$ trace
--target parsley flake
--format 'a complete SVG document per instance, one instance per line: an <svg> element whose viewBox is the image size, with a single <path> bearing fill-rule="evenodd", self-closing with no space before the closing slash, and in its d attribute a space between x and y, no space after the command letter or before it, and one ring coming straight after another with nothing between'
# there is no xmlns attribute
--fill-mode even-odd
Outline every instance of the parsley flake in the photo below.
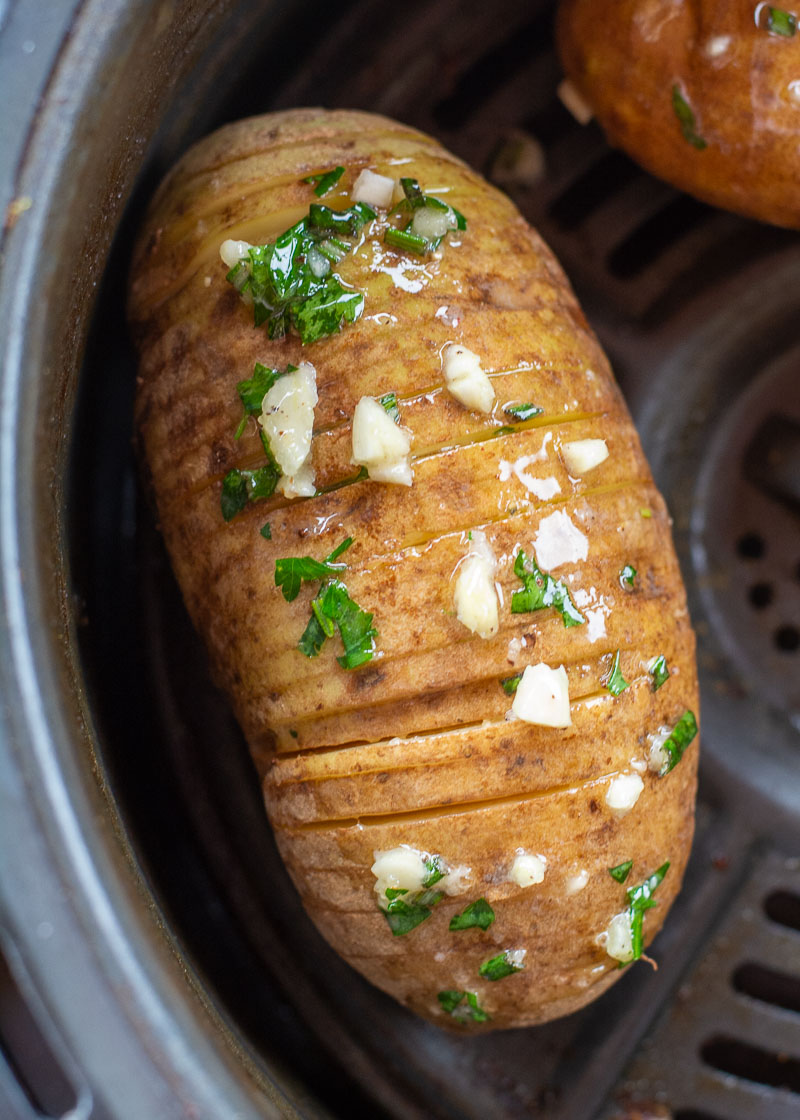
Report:
<svg viewBox="0 0 800 1120"><path fill-rule="evenodd" d="M682 134L685 140L698 150L704 150L707 146L707 142L697 133L695 115L689 104L682 94L679 86L675 84L672 88L672 107L680 126Z"/></svg>
<svg viewBox="0 0 800 1120"><path fill-rule="evenodd" d="M256 361L252 378L237 382L237 391L243 406L243 416L235 434L237 440L242 436L248 416L261 414L263 398L276 381L287 374L296 371L297 367L290 364L283 370L267 367Z"/></svg>
<svg viewBox="0 0 800 1120"><path fill-rule="evenodd" d="M479 928L485 931L495 920L494 910L484 897L468 905L462 913L453 917L450 922L449 927L450 931L458 931L473 928Z"/></svg>
<svg viewBox="0 0 800 1120"><path fill-rule="evenodd" d="M643 948L643 919L645 911L657 905L652 896L663 880L670 866L668 860L642 883L632 888L628 888L627 893L629 905L628 913L632 938L632 960L641 958Z"/></svg>
<svg viewBox="0 0 800 1120"><path fill-rule="evenodd" d="M629 682L625 680L620 669L620 650L617 649L610 674L604 686L613 696L619 696L623 691L629 687Z"/></svg>
<svg viewBox="0 0 800 1120"><path fill-rule="evenodd" d="M400 413L397 404L397 397L395 393L391 392L384 395L379 398L379 402L385 410L398 425L400 422Z"/></svg>
<svg viewBox="0 0 800 1120"><path fill-rule="evenodd" d="M503 411L509 415L520 421L525 421L543 412L544 409L531 403L522 403L504 407Z"/></svg>
<svg viewBox="0 0 800 1120"><path fill-rule="evenodd" d="M346 563L334 563L342 553L353 544L353 537L347 537L323 562L310 557L294 557L275 560L275 585L280 587L286 601L293 601L299 593L302 581L314 581L327 579L331 574L340 572L346 568Z"/></svg>
<svg viewBox="0 0 800 1120"><path fill-rule="evenodd" d="M756 13L757 26L764 28L773 34L788 38L794 37L797 30L797 20L794 14L782 9L759 4Z"/></svg>
<svg viewBox="0 0 800 1120"><path fill-rule="evenodd" d="M659 771L657 776L662 777L668 773L680 762L685 750L697 735L698 727L694 713L688 709L681 717L666 740L662 743L661 748L668 758Z"/></svg>
<svg viewBox="0 0 800 1120"><path fill-rule="evenodd" d="M507 695L513 695L516 691L519 684L522 678L522 673L502 679L500 683L503 690Z"/></svg>
<svg viewBox="0 0 800 1120"><path fill-rule="evenodd" d="M263 538L267 540L272 540L271 525L268 521L261 528L260 533Z"/></svg>
<svg viewBox="0 0 800 1120"><path fill-rule="evenodd" d="M223 480L220 501L222 513L225 521L229 521L246 507L249 501L253 501L270 496L274 491L281 473L276 466L269 464L255 470L233 469L226 474Z"/></svg>
<svg viewBox="0 0 800 1120"><path fill-rule="evenodd" d="M515 613L531 612L553 606L561 615L565 628L585 623L585 619L575 606L568 589L564 583L541 571L534 557L528 558L521 548L514 562L514 572L524 585L524 589L515 591L512 596L511 611Z"/></svg>
<svg viewBox="0 0 800 1120"><path fill-rule="evenodd" d="M516 964L510 959L512 951L507 950L495 957L482 963L478 970L481 977L491 981L499 980L522 970L522 964Z"/></svg>
<svg viewBox="0 0 800 1120"><path fill-rule="evenodd" d="M467 230L467 221L463 214L434 196L423 193L417 180L410 178L401 178L400 183L406 197L390 211L390 217L409 212L410 218L404 227L389 226L384 233L384 242L395 248L406 250L422 256L437 249L447 234L453 230ZM431 219L423 226L417 225L422 219L414 216L421 211L427 211ZM433 227L437 232L430 232Z"/></svg>
<svg viewBox="0 0 800 1120"><path fill-rule="evenodd" d="M653 678L652 691L656 691L669 680L670 674L668 666L664 655L660 655L653 661L649 667L649 672Z"/></svg>
<svg viewBox="0 0 800 1120"><path fill-rule="evenodd" d="M628 860L608 869L611 876L618 883L623 884L626 880L633 866L633 860Z"/></svg>
<svg viewBox="0 0 800 1120"><path fill-rule="evenodd" d="M444 1011L460 1022L465 1023L470 1020L474 1022L485 1022L492 1018L479 1006L477 994L473 992L450 990L445 990L437 993L437 998Z"/></svg>
<svg viewBox="0 0 800 1120"><path fill-rule="evenodd" d="M314 193L319 197L321 197L334 187L344 173L345 169L342 165L322 173L311 174L300 181L310 184L314 186Z"/></svg>
<svg viewBox="0 0 800 1120"><path fill-rule="evenodd" d="M337 332L345 322L353 323L363 312L364 293L344 287L339 276L331 271L331 262L340 260L353 246L340 238L353 238L365 223L376 218L375 212L364 203L355 203L349 210L339 211L314 203L310 207L308 216L283 233L272 243L250 247L247 254L227 273L227 278L240 294L252 300L255 327L266 324L270 338L283 338L292 327L297 331L304 345Z"/></svg>
<svg viewBox="0 0 800 1120"><path fill-rule="evenodd" d="M402 898L396 897L387 901L387 905L382 910L393 936L397 937L406 935L431 916L432 908L444 895L440 892L427 892L427 901L417 901L409 902Z"/></svg>
<svg viewBox="0 0 800 1120"><path fill-rule="evenodd" d="M637 575L637 570L631 564L625 564L620 571L619 576L620 583L623 589L630 590L634 588L635 579Z"/></svg>

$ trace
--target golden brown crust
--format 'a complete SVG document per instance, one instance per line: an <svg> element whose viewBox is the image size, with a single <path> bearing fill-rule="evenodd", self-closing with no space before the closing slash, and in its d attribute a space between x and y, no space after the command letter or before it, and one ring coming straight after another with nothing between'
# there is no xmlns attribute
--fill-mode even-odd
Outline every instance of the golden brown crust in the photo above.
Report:
<svg viewBox="0 0 800 1120"><path fill-rule="evenodd" d="M642 796L627 816L615 817L604 801L611 779L645 757L648 735L697 705L693 641L666 514L607 363L555 260L507 199L426 136L368 114L303 110L232 124L192 150L160 188L138 244L129 313L142 355L136 420L165 538L193 621L205 639L216 675L229 694L264 778L265 798L281 851L313 919L330 942L369 979L442 1025L454 1025L438 1006L437 991L461 987L478 993L495 1026L524 1025L567 1013L594 997L620 973L596 939L625 904L625 891L606 869L631 857L638 882L667 859L673 865L644 924L649 943L679 887L691 839L697 750L692 747L679 768L662 780L646 772ZM367 294L359 322L303 349L296 336L271 342L225 279L217 248L226 236L265 241L300 218L314 199L301 177L339 163L347 172L327 201L342 206L360 168L415 177L467 214L469 227L430 258L410 260L368 233L336 270ZM220 482L229 468L263 462L255 430L234 441L241 410L235 387L258 362L279 367L313 361L318 388L313 457L317 485L345 484L309 500L266 499L225 524L220 513ZM295 648L308 619L311 587L288 604L273 583L275 559L299 555L324 556L349 534L346 583L353 598L376 618L379 656L353 673L338 667L334 641L308 661ZM393 938L374 894L373 852L405 844L469 868L465 892L439 902L430 919L405 937ZM557 568L592 623L566 629L556 611L511 615L514 555L520 546L532 553L537 534L556 513L584 536L588 553ZM404 424L413 432L411 488L352 480L350 423L359 397L396 392ZM499 633L486 641L470 633L453 615L453 578L472 529L482 529L500 561L498 579L504 602ZM511 702L499 682L536 661L567 668L574 726L560 730L505 720ZM491 417L464 409L444 388L441 352L452 341L478 352L498 395ZM562 443L585 438L605 438L610 458L581 479L570 477L563 462ZM494 984L477 977L478 964L505 948L527 948L526 969ZM449 932L448 918L482 895L496 908L489 931ZM507 878L518 847L547 858L545 882L522 889ZM504 404L533 400L543 414L509 427ZM614 699L605 688L616 651L630 688ZM654 694L647 664L664 653L673 674ZM619 571L628 562L639 570L635 591L620 586ZM584 891L570 896L565 884L581 870L589 877ZM549 485L549 500L535 498L530 482ZM271 541L258 533L269 520Z"/></svg>
<svg viewBox="0 0 800 1120"><path fill-rule="evenodd" d="M800 200L796 186L800 164L797 141L800 118L800 34L788 37L768 31L768 5L702 0L560 0L556 35L564 70L599 121L612 144L624 150L647 170L709 203L781 226L800 227ZM684 135L672 101L675 87L695 115L695 132L706 146L694 146Z"/></svg>

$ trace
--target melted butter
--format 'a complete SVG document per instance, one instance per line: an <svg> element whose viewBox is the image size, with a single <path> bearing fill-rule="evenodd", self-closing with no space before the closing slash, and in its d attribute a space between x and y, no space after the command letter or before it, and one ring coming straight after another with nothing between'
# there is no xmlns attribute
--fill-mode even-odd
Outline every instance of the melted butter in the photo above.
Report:
<svg viewBox="0 0 800 1120"><path fill-rule="evenodd" d="M536 452L523 456L512 462L500 459L499 466L499 481L504 482L509 480L512 474L524 485L527 490L540 500L545 501L549 500L562 490L556 477L541 478L529 473L527 468L534 464L548 459L548 445L552 440L552 432L547 431L544 436L540 449Z"/></svg>
<svg viewBox="0 0 800 1120"><path fill-rule="evenodd" d="M588 538L574 524L566 512L558 510L541 520L533 542L537 561L544 570L549 571L567 563L575 563L586 559L588 555Z"/></svg>

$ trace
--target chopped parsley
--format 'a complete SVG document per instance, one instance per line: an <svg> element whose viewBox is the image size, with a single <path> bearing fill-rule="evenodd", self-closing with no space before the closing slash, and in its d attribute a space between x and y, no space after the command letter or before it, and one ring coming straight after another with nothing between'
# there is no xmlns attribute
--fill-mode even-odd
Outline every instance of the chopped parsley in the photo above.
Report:
<svg viewBox="0 0 800 1120"><path fill-rule="evenodd" d="M627 564L620 570L619 577L620 583L623 588L631 590L634 588L635 579L637 575L637 570L631 564Z"/></svg>
<svg viewBox="0 0 800 1120"><path fill-rule="evenodd" d="M697 735L698 729L695 714L688 709L681 717L666 740L662 743L661 748L667 756L667 760L658 772L658 777L663 777L668 773L680 762L685 750Z"/></svg>
<svg viewBox="0 0 800 1120"><path fill-rule="evenodd" d="M293 601L299 593L303 581L314 581L327 579L328 577L345 569L346 563L335 563L339 556L353 544L353 537L348 537L322 561L309 557L295 557L276 560L275 571L275 585L280 587L286 601Z"/></svg>
<svg viewBox="0 0 800 1120"><path fill-rule="evenodd" d="M269 522L266 522L261 528L260 533L263 538L267 540L272 540L271 526Z"/></svg>
<svg viewBox="0 0 800 1120"><path fill-rule="evenodd" d="M625 680L619 667L620 657L620 650L617 649L609 677L605 683L605 687L613 696L619 696L623 691L629 687L629 682Z"/></svg>
<svg viewBox="0 0 800 1120"><path fill-rule="evenodd" d="M516 691L523 674L520 673L501 680L500 683L503 690L507 695L513 695Z"/></svg>
<svg viewBox="0 0 800 1120"><path fill-rule="evenodd" d="M531 403L522 403L504 407L503 411L509 415L520 421L524 421L542 413L544 409Z"/></svg>
<svg viewBox="0 0 800 1120"><path fill-rule="evenodd" d="M235 434L236 441L240 438L244 430L248 417L252 415L259 415L262 410L263 399L266 394L279 378L297 370L296 366L288 364L285 370L267 367L256 361L252 378L238 382L237 389L244 410L242 418Z"/></svg>
<svg viewBox="0 0 800 1120"><path fill-rule="evenodd" d="M313 202L306 217L279 236L273 243L250 247L247 256L236 263L226 277L240 294L252 300L255 326L267 325L269 338L283 338L292 327L299 333L302 343L307 344L338 331L345 322L354 322L363 312L364 293L344 287L339 276L331 271L332 263L341 259L353 246L340 238L353 238L365 223L376 218L375 212L364 203L355 203L349 210L337 211Z"/></svg>
<svg viewBox="0 0 800 1120"><path fill-rule="evenodd" d="M629 905L628 913L632 938L632 960L641 958L643 948L643 919L645 911L657 905L652 896L663 880L670 866L668 860L642 883L632 888L628 888L627 893Z"/></svg>
<svg viewBox="0 0 800 1120"><path fill-rule="evenodd" d="M682 94L679 86L675 84L672 88L672 107L680 126L682 134L685 140L698 150L702 150L707 147L707 143L698 133L696 129L696 122L694 113L689 104Z"/></svg>
<svg viewBox="0 0 800 1120"><path fill-rule="evenodd" d="M521 970L523 966L512 963L509 958L511 950L507 950L497 956L486 961L479 967L479 974L481 977L491 981L497 981Z"/></svg>
<svg viewBox="0 0 800 1120"><path fill-rule="evenodd" d="M626 880L633 866L633 860L628 860L608 869L611 876L618 883L623 884Z"/></svg>
<svg viewBox="0 0 800 1120"><path fill-rule="evenodd" d="M334 187L344 173L345 169L343 166L339 166L322 173L318 173L310 175L302 179L302 182L310 184L314 186L314 193L319 197L321 197Z"/></svg>
<svg viewBox="0 0 800 1120"><path fill-rule="evenodd" d="M228 472L223 479L220 502L224 521L229 521L246 507L249 501L253 501L270 496L274 491L280 476L279 468L270 463L263 467L253 470L235 468Z"/></svg>
<svg viewBox="0 0 800 1120"><path fill-rule="evenodd" d="M417 180L410 178L401 178L400 183L406 197L390 211L390 217L406 213L411 215L403 228L392 226L386 229L384 236L385 243L393 247L424 255L437 249L448 232L455 229L466 230L467 222L463 214L434 196L423 193ZM437 236L427 236L414 228L414 212L421 209L440 212L447 217L446 231Z"/></svg>
<svg viewBox="0 0 800 1120"><path fill-rule="evenodd" d="M766 29L774 34L789 38L795 36L797 29L797 20L794 14L783 9L766 6ZM764 26L763 19L759 11L760 26Z"/></svg>
<svg viewBox="0 0 800 1120"><path fill-rule="evenodd" d="M492 908L485 898L481 898L467 906L462 913L453 917L450 922L449 927L450 931L458 931L473 928L479 928L485 931L495 920L495 914Z"/></svg>
<svg viewBox="0 0 800 1120"><path fill-rule="evenodd" d="M667 682L670 676L669 669L664 655L659 655L649 667L649 671L653 679L652 690L654 692Z"/></svg>
<svg viewBox="0 0 800 1120"><path fill-rule="evenodd" d="M470 1020L474 1022L487 1022L491 1017L479 1006L477 994L473 992L450 990L445 990L438 993L437 998L444 1011L460 1022L466 1022Z"/></svg>
<svg viewBox="0 0 800 1120"><path fill-rule="evenodd" d="M391 392L384 395L379 398L379 402L385 410L398 425L400 422L400 415L397 403L397 398L395 393Z"/></svg>
<svg viewBox="0 0 800 1120"><path fill-rule="evenodd" d="M514 562L514 572L524 585L524 589L515 591L512 596L511 613L530 612L552 606L560 612L565 627L583 624L585 619L575 606L565 584L540 570L534 557L528 558L521 548Z"/></svg>
<svg viewBox="0 0 800 1120"><path fill-rule="evenodd" d="M493 434L496 436L500 436L509 434L513 434L515 431L514 427L510 425L504 425L495 429Z"/></svg>
<svg viewBox="0 0 800 1120"><path fill-rule="evenodd" d="M344 563L336 563L337 559L354 541L348 536L323 562L307 556L275 560L275 585L280 587L286 601L293 601L298 595L303 582L321 581L321 588L311 604L311 616L297 646L306 657L314 657L318 655L326 639L333 637L337 627L345 653L336 659L344 669L354 669L372 659L378 632L372 625L373 615L360 608L350 596L344 583L335 576L347 567Z"/></svg>
<svg viewBox="0 0 800 1120"><path fill-rule="evenodd" d="M443 892L431 891L426 891L418 895L411 901L407 901L403 898L398 896L406 891L388 889L386 893L387 897L387 904L382 910L393 936L404 936L410 932L431 916L433 906L444 896ZM395 896L390 899L389 894Z"/></svg>

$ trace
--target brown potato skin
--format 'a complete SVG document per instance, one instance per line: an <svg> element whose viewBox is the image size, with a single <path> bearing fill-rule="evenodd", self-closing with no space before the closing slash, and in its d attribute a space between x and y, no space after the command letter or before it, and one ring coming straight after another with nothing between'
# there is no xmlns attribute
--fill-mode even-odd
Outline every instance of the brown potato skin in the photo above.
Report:
<svg viewBox="0 0 800 1120"><path fill-rule="evenodd" d="M692 838L697 744L667 777L644 774L645 789L631 812L617 818L604 803L609 781L645 750L647 733L698 707L694 644L667 517L611 371L553 256L508 200L431 139L394 122L365 113L309 109L275 114L227 126L190 151L159 189L135 252L129 315L142 358L136 408L138 437L166 542L191 616L207 645L215 675L229 694L263 777L266 805L283 857L313 920L335 948L371 981L438 1025L458 1026L437 1003L439 990L473 990L492 1019L466 1031L529 1025L568 1013L593 999L622 973L596 940L627 897L607 869L633 858L632 886L669 859L671 868L644 923L647 943L656 934L680 886ZM282 232L316 199L302 177L339 164L348 170L328 202L342 206L360 168L416 177L426 190L438 190L468 217L468 229L431 257L406 266L422 286L402 291L383 270L408 261L369 237L336 270L367 296L360 321L303 349L297 336L271 341L227 282L216 251L223 238ZM263 462L255 432L233 440L241 412L235 386L259 362L280 367L306 359L316 365L319 391L313 451L317 485L350 478L350 418L360 396L397 392L403 423L413 431L414 483L410 488L360 481L305 500L266 499L225 524L219 508L221 479L232 466ZM296 650L316 584L288 604L273 583L275 559L301 554L322 558L350 534L346 587L379 628L376 659L356 671L341 670L334 640L313 661ZM605 635L565 626L554 609L512 615L513 558L554 510L565 511L590 541L587 558L556 571L604 615ZM405 936L393 938L374 894L373 853L405 844L471 870L466 892L443 899L424 923ZM472 528L483 528L496 553L505 606L498 636L482 641L453 617L453 575ZM537 660L568 668L573 726L560 731L504 719L511 702L499 682ZM499 398L491 418L466 410L442 388L441 350L457 341L479 353ZM563 440L605 437L611 456L582 480L569 477L558 451ZM515 475L501 483L501 463L542 452L528 469L560 483L557 499L540 503ZM505 949L527 948L525 969L495 983L478 978L478 965ZM517 848L546 857L544 883L522 889L507 879ZM497 914L488 931L449 932L449 919L483 896ZM537 402L543 415L499 434L511 401ZM604 687L616 649L630 687L615 699ZM654 693L645 663L663 652L673 675ZM618 573L626 562L639 569L634 592L623 590ZM582 869L589 874L585 890L569 896L564 883ZM508 643L523 636L527 645L519 655ZM258 533L269 520L272 540Z"/></svg>
<svg viewBox="0 0 800 1120"><path fill-rule="evenodd" d="M708 203L780 226L800 228L800 194L796 188L800 170L800 34L788 38L756 25L756 4L715 0L560 0L557 18L557 44L565 72L592 110L612 145L619 147L651 173ZM695 114L696 132L708 145L700 151L685 139L671 102L675 84Z"/></svg>

